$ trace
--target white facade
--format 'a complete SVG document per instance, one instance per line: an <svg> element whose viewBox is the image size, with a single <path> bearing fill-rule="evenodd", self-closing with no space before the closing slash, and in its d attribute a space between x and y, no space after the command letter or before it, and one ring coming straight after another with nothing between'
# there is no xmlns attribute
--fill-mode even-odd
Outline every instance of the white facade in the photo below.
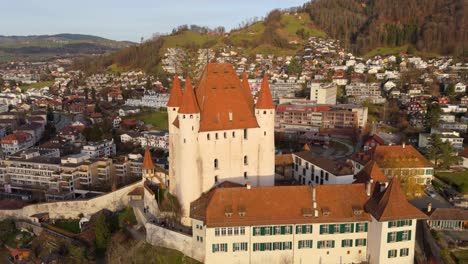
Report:
<svg viewBox="0 0 468 264"><path fill-rule="evenodd" d="M318 83L312 82L310 85L310 100L315 102L317 104L327 104L334 105L336 104L337 90L337 85L334 83Z"/></svg>
<svg viewBox="0 0 468 264"><path fill-rule="evenodd" d="M102 140L104 141L96 142L88 142L88 145L83 146L83 148L80 153L83 153L88 154L90 158L97 158L108 157L116 154L116 146L113 140L107 141L109 140Z"/></svg>

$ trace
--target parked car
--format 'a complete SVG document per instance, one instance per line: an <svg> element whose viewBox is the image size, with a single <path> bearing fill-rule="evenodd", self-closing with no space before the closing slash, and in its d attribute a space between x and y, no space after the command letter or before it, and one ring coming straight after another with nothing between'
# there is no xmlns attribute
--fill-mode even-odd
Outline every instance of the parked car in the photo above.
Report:
<svg viewBox="0 0 468 264"><path fill-rule="evenodd" d="M427 195L434 198L435 196L436 198L436 194L435 191L429 189L425 189L427 190L425 191Z"/></svg>

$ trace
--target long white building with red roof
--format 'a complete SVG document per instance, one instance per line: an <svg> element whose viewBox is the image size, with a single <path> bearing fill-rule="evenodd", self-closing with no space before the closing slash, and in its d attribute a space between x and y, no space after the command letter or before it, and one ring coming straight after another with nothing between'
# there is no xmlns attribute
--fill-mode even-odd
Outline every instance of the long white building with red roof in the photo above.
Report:
<svg viewBox="0 0 468 264"><path fill-rule="evenodd" d="M176 194L183 208L185 219L185 223L189 223L189 205L204 192L224 181L229 181L241 184L249 183L253 186L274 186L274 128L275 106L272 99L267 78L263 79L262 86L255 103L244 75L242 82L238 77L233 67L229 64L209 63L194 88L189 77L185 81L185 86L183 92L177 75L174 79L168 104L169 128L169 188L172 194Z"/></svg>

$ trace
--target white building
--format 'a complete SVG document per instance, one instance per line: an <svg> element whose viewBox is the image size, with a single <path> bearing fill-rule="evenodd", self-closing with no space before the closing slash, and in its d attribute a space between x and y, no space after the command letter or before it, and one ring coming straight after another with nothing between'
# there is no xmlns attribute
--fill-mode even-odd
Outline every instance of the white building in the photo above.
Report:
<svg viewBox="0 0 468 264"><path fill-rule="evenodd" d="M336 104L337 90L337 85L334 83L320 83L312 82L310 85L310 100L315 102L317 104L327 104L334 105Z"/></svg>
<svg viewBox="0 0 468 264"><path fill-rule="evenodd" d="M209 63L205 69L195 90L187 77L183 96L177 75L174 80L168 105L169 125L169 190L177 196L182 205L184 212L184 223L188 224L189 205L203 193L223 181L230 181L242 184L249 182L254 186L274 186L274 125L275 109L269 88L268 79L264 77L255 105L247 82L241 82L230 64L221 64Z"/></svg>
<svg viewBox="0 0 468 264"><path fill-rule="evenodd" d="M430 139L432 134L437 134L439 135L442 142L449 142L452 146L454 150L455 151L459 151L463 150L463 137L460 137L460 133L455 131L445 130L440 130L432 128L430 133L420 133L419 135L418 146L421 148L425 148L431 145Z"/></svg>
<svg viewBox="0 0 468 264"><path fill-rule="evenodd" d="M88 154L90 158L96 158L109 157L116 154L116 146L113 140L114 139L110 140L104 140L97 142L88 142L88 145L83 146L83 148L80 153L83 153Z"/></svg>
<svg viewBox="0 0 468 264"><path fill-rule="evenodd" d="M338 185L300 186L252 187L236 187L226 183L221 187L212 189L191 204L191 212L193 236L193 244L204 250L204 263L364 263L413 263L417 220L427 218L424 214L408 203L397 181L394 177L390 183L371 183Z"/></svg>
<svg viewBox="0 0 468 264"><path fill-rule="evenodd" d="M351 97L352 101L356 103L360 103L367 100L374 104L381 104L385 102L385 98L382 97L382 92L380 87L378 83L369 83L353 82L345 86L347 87L345 89L347 96Z"/></svg>
<svg viewBox="0 0 468 264"><path fill-rule="evenodd" d="M1 139L0 140L1 147L4 154L9 155L13 154L19 151L27 149L33 146L34 144L34 139L32 135L26 132L19 131L17 132L6 136Z"/></svg>
<svg viewBox="0 0 468 264"><path fill-rule="evenodd" d="M166 107L169 98L169 94L163 93L157 93L153 91L149 91L145 92L144 96L140 99L130 99L130 98L126 100L125 105L129 106L138 107L146 107L157 108Z"/></svg>

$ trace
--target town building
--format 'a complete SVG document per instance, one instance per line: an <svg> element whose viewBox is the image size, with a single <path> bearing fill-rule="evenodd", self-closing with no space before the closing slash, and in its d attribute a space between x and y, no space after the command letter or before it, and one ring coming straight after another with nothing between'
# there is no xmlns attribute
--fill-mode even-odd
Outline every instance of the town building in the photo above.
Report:
<svg viewBox="0 0 468 264"><path fill-rule="evenodd" d="M274 186L274 126L275 108L269 88L268 80L265 75L255 105L247 82L241 82L233 68L230 64L209 63L206 67L194 89L189 78L186 79L184 92L182 92L177 75L174 80L168 104L169 129L169 188L171 192L177 195L184 210L184 222L188 223L189 205L204 192L224 181L231 181L241 184L249 182L254 186Z"/></svg>
<svg viewBox="0 0 468 264"><path fill-rule="evenodd" d="M350 97L350 100L355 103L361 103L366 100L368 100L374 104L381 104L385 102L385 98L382 97L382 92L379 83L369 83L353 82L345 86L345 91L347 96Z"/></svg>
<svg viewBox="0 0 468 264"><path fill-rule="evenodd" d="M321 83L311 82L310 85L310 100L316 104L325 104L334 105L336 104L337 92L337 85L334 83Z"/></svg>
<svg viewBox="0 0 468 264"><path fill-rule="evenodd" d="M88 144L83 146L81 153L83 153L88 154L89 158L97 158L108 157L112 156L116 154L116 146L112 138L109 142L109 140L104 140L97 142L88 142Z"/></svg>
<svg viewBox="0 0 468 264"><path fill-rule="evenodd" d="M18 131L18 132L8 135L0 139L0 142L3 154L8 155L14 154L15 153L29 148L33 146L34 144L34 140L33 136L29 133Z"/></svg>
<svg viewBox="0 0 468 264"><path fill-rule="evenodd" d="M443 130L431 128L431 133L419 133L418 147L422 148L426 148L430 146L431 145L430 138L431 140L431 135L435 134L439 135L442 142L449 142L455 151L459 151L463 150L463 137L461 137L459 132L447 130Z"/></svg>

